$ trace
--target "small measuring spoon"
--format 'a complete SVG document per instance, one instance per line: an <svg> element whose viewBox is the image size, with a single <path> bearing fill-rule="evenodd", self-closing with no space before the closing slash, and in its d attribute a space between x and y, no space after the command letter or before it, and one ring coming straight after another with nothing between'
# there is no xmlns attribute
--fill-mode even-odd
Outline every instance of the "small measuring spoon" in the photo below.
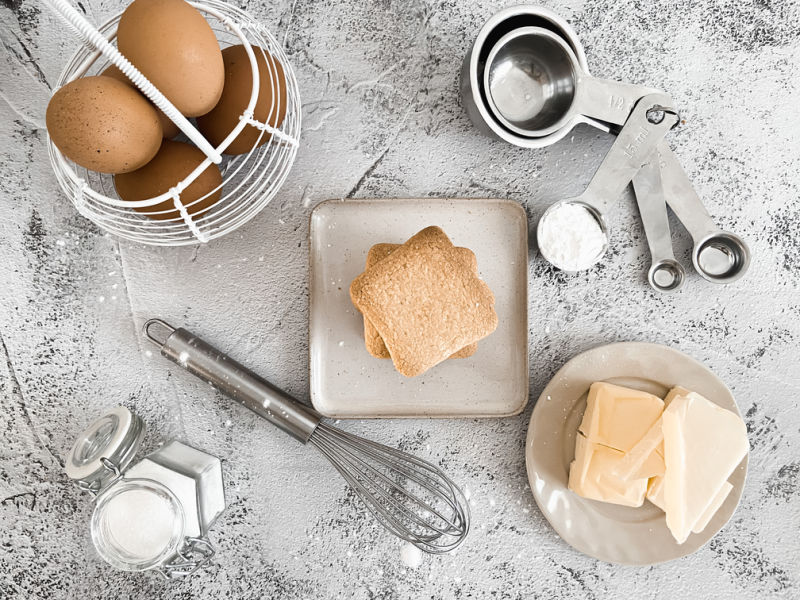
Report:
<svg viewBox="0 0 800 600"><path fill-rule="evenodd" d="M549 230L548 218L558 206L567 203L577 204L588 210L596 219L606 239L602 249L586 268L599 261L607 250L609 231L605 216L637 173L648 160L658 144L677 121L678 117L672 106L672 102L668 95L659 93L646 95L636 104L628 119L583 193L577 197L559 201L549 207L537 224L537 238L542 256L556 267L569 271L575 269L564 269L556 257L557 253L541 241L558 239L560 232Z"/></svg>
<svg viewBox="0 0 800 600"><path fill-rule="evenodd" d="M647 275L650 286L658 292L674 292L681 288L685 279L685 271L682 265L675 260L672 246L666 201L657 153L652 153L649 162L644 165L632 180L634 192L647 239L652 261Z"/></svg>
<svg viewBox="0 0 800 600"><path fill-rule="evenodd" d="M698 273L707 280L716 283L730 283L742 277L749 267L751 256L747 244L737 235L722 230L714 223L677 158L666 143L662 141L658 146L658 152L662 181L667 202L693 239L692 262Z"/></svg>
<svg viewBox="0 0 800 600"><path fill-rule="evenodd" d="M571 121L582 116L622 126L626 122L635 103L642 97L655 91L649 88L592 77L583 70L573 50L561 36L545 28L529 26L515 29L500 38L488 55L484 72L484 81L487 103L498 120L508 129L518 134L533 137L543 137L562 128Z"/></svg>

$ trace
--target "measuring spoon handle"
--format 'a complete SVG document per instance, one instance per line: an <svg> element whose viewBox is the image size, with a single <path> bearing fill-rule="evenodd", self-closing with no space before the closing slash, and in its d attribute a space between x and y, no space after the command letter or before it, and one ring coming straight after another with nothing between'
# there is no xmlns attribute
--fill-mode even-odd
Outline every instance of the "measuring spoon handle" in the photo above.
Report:
<svg viewBox="0 0 800 600"><path fill-rule="evenodd" d="M657 148L661 171L661 177L667 202L696 243L711 234L720 230L712 219L677 158L666 142L662 141Z"/></svg>
<svg viewBox="0 0 800 600"><path fill-rule="evenodd" d="M584 73L578 78L577 87L576 110L581 115L593 119L616 125L624 125L629 118L637 102L645 96L659 92L654 89L641 86L593 77Z"/></svg>
<svg viewBox="0 0 800 600"><path fill-rule="evenodd" d="M632 180L634 191L653 264L666 259L674 261L674 255L670 233L670 229L666 201L658 156L657 152L653 152L649 160L640 170Z"/></svg>
<svg viewBox="0 0 800 600"><path fill-rule="evenodd" d="M636 174L647 161L658 144L677 121L677 115L671 107L672 103L668 95L658 93L647 95L639 100L587 187L578 199L593 206L602 214L606 214L613 205ZM665 109L661 122L653 123L648 118L648 112L659 108Z"/></svg>

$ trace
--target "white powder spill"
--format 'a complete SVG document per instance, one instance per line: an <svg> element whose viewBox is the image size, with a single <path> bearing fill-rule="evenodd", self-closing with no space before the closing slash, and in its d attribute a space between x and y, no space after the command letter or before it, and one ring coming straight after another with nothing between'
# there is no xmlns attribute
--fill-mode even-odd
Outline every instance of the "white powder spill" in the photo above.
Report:
<svg viewBox="0 0 800 600"><path fill-rule="evenodd" d="M555 266L565 271L573 272L590 268L602 255L607 239L598 222L588 209L580 205L571 203L560 203L545 214L540 222L538 244L543 256Z"/></svg>
<svg viewBox="0 0 800 600"><path fill-rule="evenodd" d="M401 547L400 554L403 564L410 569L417 569L422 564L423 558L423 554L421 550L408 542Z"/></svg>
<svg viewBox="0 0 800 600"><path fill-rule="evenodd" d="M105 517L106 530L111 544L136 561L139 561L156 557L163 552L171 540L175 516L171 507L166 499L150 491L141 489L133 489L121 493L110 500L106 506Z"/></svg>

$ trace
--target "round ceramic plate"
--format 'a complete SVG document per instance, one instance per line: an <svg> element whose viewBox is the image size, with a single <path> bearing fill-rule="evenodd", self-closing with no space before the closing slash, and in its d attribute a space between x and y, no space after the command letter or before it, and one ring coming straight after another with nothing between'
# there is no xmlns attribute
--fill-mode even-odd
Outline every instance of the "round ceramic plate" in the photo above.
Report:
<svg viewBox="0 0 800 600"><path fill-rule="evenodd" d="M596 381L604 381L642 390L664 397L672 386L681 385L740 415L732 394L722 381L703 365L677 350L657 344L630 342L602 346L577 355L560 369L546 387L535 405L529 426L526 447L526 464L531 487L540 510L563 539L579 551L603 561L631 565L649 565L675 559L693 553L710 540L727 522L733 514L742 494L747 470L747 456L728 479L734 488L702 533L692 534L682 545L676 542L667 528L664 513L648 501L638 508L626 507L585 499L567 489L569 464L574 457L575 436L586 406L586 398L590 385Z"/></svg>

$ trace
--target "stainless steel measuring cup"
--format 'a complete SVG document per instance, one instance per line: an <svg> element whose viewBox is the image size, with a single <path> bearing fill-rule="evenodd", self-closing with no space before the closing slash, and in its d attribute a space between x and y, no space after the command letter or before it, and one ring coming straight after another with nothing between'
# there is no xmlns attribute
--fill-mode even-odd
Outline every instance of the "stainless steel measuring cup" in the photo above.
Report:
<svg viewBox="0 0 800 600"><path fill-rule="evenodd" d="M460 81L461 98L464 109L477 129L486 135L500 139L521 147L540 148L553 144L567 135L575 124L586 123L606 132L610 132L610 127L604 123L578 114L573 123L551 133L540 137L527 137L516 133L503 126L494 116L487 103L484 85L484 70L489 53L497 41L509 32L522 27L535 26L552 32L563 39L571 49L582 71L588 74L588 65L584 50L573 28L562 17L550 10L537 5L520 5L503 9L491 17L480 30L462 65Z"/></svg>
<svg viewBox="0 0 800 600"><path fill-rule="evenodd" d="M542 256L557 267L562 268L555 256L553 249L542 244L542 239L557 239L559 232L547 232L548 217L560 204L571 203L584 206L594 217L608 240L609 230L605 217L636 174L649 159L658 144L679 119L672 106L672 101L666 94L648 94L639 100L598 169L582 194L577 197L559 201L549 207L542 216L537 226L537 238ZM594 258L593 263L599 261L607 249L607 241L601 252Z"/></svg>
<svg viewBox="0 0 800 600"><path fill-rule="evenodd" d="M666 143L662 141L657 148L661 177L667 202L693 239L692 263L698 273L707 280L716 283L730 283L740 278L748 269L751 258L749 248L742 238L732 233L722 230L714 223L677 158Z"/></svg>
<svg viewBox="0 0 800 600"><path fill-rule="evenodd" d="M515 133L530 137L544 137L565 127L572 128L582 116L622 126L627 120L635 103L653 90L639 86L591 77L582 69L573 50L562 36L542 27L526 26L510 31L497 41L487 57L484 73L484 85L487 103L499 122Z"/></svg>
<svg viewBox="0 0 800 600"><path fill-rule="evenodd" d="M632 181L636 199L651 255L651 265L647 274L648 282L653 289L660 292L674 292L681 288L685 280L685 271L682 265L675 259L672 246L666 200L659 161L657 153L653 153L647 163L643 165Z"/></svg>

